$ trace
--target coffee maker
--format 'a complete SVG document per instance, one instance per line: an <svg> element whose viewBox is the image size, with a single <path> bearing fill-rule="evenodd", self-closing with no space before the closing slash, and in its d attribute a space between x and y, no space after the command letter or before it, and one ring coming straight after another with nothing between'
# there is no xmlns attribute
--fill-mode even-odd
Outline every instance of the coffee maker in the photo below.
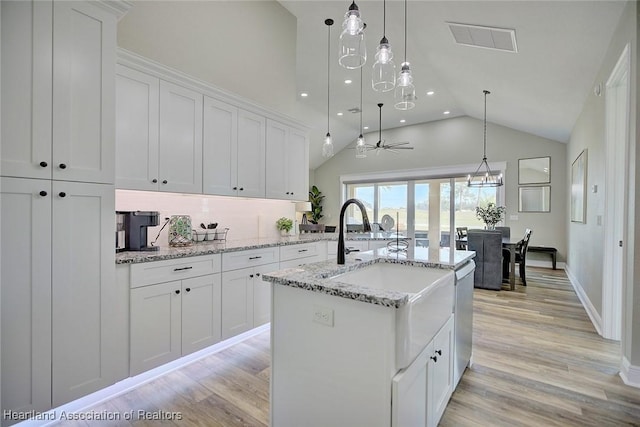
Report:
<svg viewBox="0 0 640 427"><path fill-rule="evenodd" d="M154 251L159 250L159 246L147 246L147 228L153 226L159 225L159 212L155 211L116 211L116 223L118 226L116 233L116 251L124 250L127 251ZM124 234L124 246L122 243L122 234ZM119 230L121 227L123 230ZM124 233L119 232L124 231Z"/></svg>

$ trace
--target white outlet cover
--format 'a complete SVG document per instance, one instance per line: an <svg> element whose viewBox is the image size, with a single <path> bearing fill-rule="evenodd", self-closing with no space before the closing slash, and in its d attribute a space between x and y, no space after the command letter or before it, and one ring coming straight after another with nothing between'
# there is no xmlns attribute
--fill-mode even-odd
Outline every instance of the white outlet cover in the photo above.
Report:
<svg viewBox="0 0 640 427"><path fill-rule="evenodd" d="M512 221L517 221L519 219L518 215L510 215L510 218L508 218Z"/></svg>
<svg viewBox="0 0 640 427"><path fill-rule="evenodd" d="M334 327L334 313L333 309L326 307L315 305L313 307L313 313L312 318L313 322L319 323L330 327Z"/></svg>

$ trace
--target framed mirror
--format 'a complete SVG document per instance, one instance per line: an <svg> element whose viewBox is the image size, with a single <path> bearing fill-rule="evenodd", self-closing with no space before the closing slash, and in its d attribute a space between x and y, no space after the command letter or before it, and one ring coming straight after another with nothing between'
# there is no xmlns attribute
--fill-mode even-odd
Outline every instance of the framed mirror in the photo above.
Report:
<svg viewBox="0 0 640 427"><path fill-rule="evenodd" d="M535 158L518 159L518 174L519 184L541 184L550 183L550 157L539 157Z"/></svg>
<svg viewBox="0 0 640 427"><path fill-rule="evenodd" d="M550 194L551 186L533 186L529 187L519 187L519 212L550 212Z"/></svg>

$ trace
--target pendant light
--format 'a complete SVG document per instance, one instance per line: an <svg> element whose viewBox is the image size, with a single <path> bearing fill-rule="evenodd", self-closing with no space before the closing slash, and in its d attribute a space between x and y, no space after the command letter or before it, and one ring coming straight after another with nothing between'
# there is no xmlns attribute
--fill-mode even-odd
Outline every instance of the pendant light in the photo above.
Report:
<svg viewBox="0 0 640 427"><path fill-rule="evenodd" d="M362 67L366 62L367 57L364 30L365 26L360 16L359 9L354 0L345 15L345 19L342 25L343 30L340 36L339 43L339 64L343 67L349 69L354 69Z"/></svg>
<svg viewBox="0 0 640 427"><path fill-rule="evenodd" d="M377 49L377 52L375 56L376 60L373 66L372 79L372 85L373 89L380 92L384 92L392 90L395 86L395 65L393 61L393 54L391 50L391 47L386 36L386 0L383 0L383 36Z"/></svg>
<svg viewBox="0 0 640 427"><path fill-rule="evenodd" d="M330 46L331 42L330 29L334 22L333 19L326 19L325 23L328 29L327 68L327 132L324 143L322 149L322 153L323 157L328 158L333 156L334 154L332 139L330 133L329 127L330 113Z"/></svg>
<svg viewBox="0 0 640 427"><path fill-rule="evenodd" d="M405 0L404 11L405 13L404 18L405 22L404 35L404 40L405 44L404 49L404 61L401 66L401 70L398 77L395 90L395 97L396 101L395 108L401 110L408 110L415 107L415 100L417 99L415 93L415 86L414 86L409 63L406 59L407 45L407 0Z"/></svg>
<svg viewBox="0 0 640 427"><path fill-rule="evenodd" d="M356 158L366 158L366 154L367 148L365 140L363 134L363 124L362 120L363 112L363 105L362 98L363 88L362 68L360 68L360 133L356 141Z"/></svg>
<svg viewBox="0 0 640 427"><path fill-rule="evenodd" d="M492 172L487 162L486 151L486 101L487 95L491 93L487 90L483 90L484 96L484 128L483 151L483 158L479 166L474 174L467 177L467 183L468 187L498 187L504 185L503 181L503 177L501 173L497 175Z"/></svg>

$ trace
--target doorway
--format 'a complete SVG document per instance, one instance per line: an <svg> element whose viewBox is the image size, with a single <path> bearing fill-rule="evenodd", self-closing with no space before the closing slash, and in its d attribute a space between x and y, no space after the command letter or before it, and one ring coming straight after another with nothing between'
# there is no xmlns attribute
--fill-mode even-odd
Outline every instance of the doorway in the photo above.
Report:
<svg viewBox="0 0 640 427"><path fill-rule="evenodd" d="M603 276L602 332L605 339L621 340L622 316L622 293L625 280L626 252L626 240L628 208L627 192L628 172L630 91L630 45L627 43L606 84L605 90L606 98L605 188L604 234L605 238Z"/></svg>

